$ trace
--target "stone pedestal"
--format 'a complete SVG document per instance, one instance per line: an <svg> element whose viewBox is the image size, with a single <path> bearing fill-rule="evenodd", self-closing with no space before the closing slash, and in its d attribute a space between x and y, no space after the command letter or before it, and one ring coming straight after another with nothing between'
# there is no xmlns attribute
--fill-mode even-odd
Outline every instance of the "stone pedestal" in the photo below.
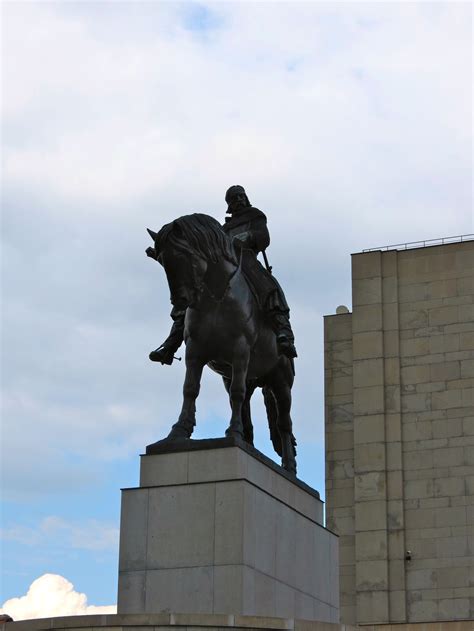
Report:
<svg viewBox="0 0 474 631"><path fill-rule="evenodd" d="M322 526L323 505L316 491L288 474L259 452L233 439L213 439L202 441L185 441L182 445L164 446L160 454L141 456L140 488L123 489L120 541L118 613L181 613L226 614L294 618L338 622L338 538Z"/></svg>

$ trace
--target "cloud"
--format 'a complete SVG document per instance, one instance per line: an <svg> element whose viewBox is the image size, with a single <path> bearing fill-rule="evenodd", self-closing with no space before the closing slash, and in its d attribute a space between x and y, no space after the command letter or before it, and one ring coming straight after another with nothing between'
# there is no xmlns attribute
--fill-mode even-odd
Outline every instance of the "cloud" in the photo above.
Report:
<svg viewBox="0 0 474 631"><path fill-rule="evenodd" d="M365 247L471 231L470 37L467 5L444 5L434 12L415 4L360 5L219 3L185 8L167 3L97 5L10 3L6 8L5 72L4 271L5 389L6 486L12 497L38 491L30 455L47 435L43 489L61 491L68 474L73 489L83 486L78 459L99 477L102 463L129 457L166 432L177 417L181 397L182 363L168 368L148 364L147 353L164 339L169 329L168 289L162 271L142 254L148 243L145 226L155 229L180 214L198 210L223 218L223 194L229 183L243 182L253 203L268 214L272 240L269 256L276 274L288 294L299 352L293 411L300 440L322 440L322 423L313 426L314 409L322 419L322 315L341 303L350 303L349 253ZM228 413L226 396L217 376L207 376L198 405L201 425L218 416L222 434ZM309 381L320 384L315 395Z"/></svg>
<svg viewBox="0 0 474 631"><path fill-rule="evenodd" d="M262 5L224 3L201 10L221 24L205 42L187 27L180 7L172 10L160 4L144 12L140 27L148 16L157 25L174 19L175 28L151 38L146 31L139 41L117 29L113 37L103 15L48 7L11 7L8 13L12 42L6 42L15 53L7 58L5 90L8 120L20 137L26 123L35 121L25 142L8 143L5 159L6 180L12 185L27 185L44 193L97 205L96 212L103 215L154 197L162 202L185 180L190 194L182 194L182 205L204 203L226 185L230 173L245 175L248 183L261 189L280 188L282 179L305 191L307 209L321 201L324 193L338 202L338 212L349 218L353 209L344 203L363 201L358 211L370 216L380 204L377 194L388 188L385 202L399 198L401 186L422 176L449 175L453 163L466 149L464 137L469 112L470 90L467 71L470 49L468 21L462 19L467 9L454 7L429 15L419 5L349 6L330 8L322 3ZM126 20L130 12L126 4L113 9L117 25ZM14 39L17 27L24 37Z"/></svg>
<svg viewBox="0 0 474 631"><path fill-rule="evenodd" d="M26 527L22 525L13 525L0 531L2 539L30 546L44 546L48 543L60 548L98 551L111 549L116 551L118 547L119 532L115 525L107 524L91 519L80 522L71 522L56 516L47 516L42 519L36 528Z"/></svg>
<svg viewBox="0 0 474 631"><path fill-rule="evenodd" d="M322 440L322 424L313 427L314 408L322 413L322 315L350 300L348 253L367 247L471 231L470 36L467 5L444 5L434 12L415 4L284 4L221 3L188 8L167 3L96 5L11 3L6 8L5 116L4 247L5 413L7 486L13 494L25 491L33 476L27 455L48 435L45 489L64 488L58 471L68 459L72 485L82 484L74 469L78 457L95 463L127 458L166 432L177 417L181 398L182 364L166 368L148 364L147 353L164 339L169 329L168 289L162 271L142 254L148 243L145 226L155 229L180 214L198 210L223 218L223 194L230 183L243 182L253 203L268 214L272 240L269 256L292 308L299 353L294 401L299 440ZM209 375L198 404L201 423L220 415L223 431L228 413L226 398L218 378ZM307 375L318 385L316 402Z"/></svg>
<svg viewBox="0 0 474 631"><path fill-rule="evenodd" d="M116 605L100 606L88 605L86 594L75 591L73 584L65 578L56 574L45 574L31 583L26 595L16 598L12 598L4 602L0 612L10 615L15 621L56 616L107 614L116 614Z"/></svg>

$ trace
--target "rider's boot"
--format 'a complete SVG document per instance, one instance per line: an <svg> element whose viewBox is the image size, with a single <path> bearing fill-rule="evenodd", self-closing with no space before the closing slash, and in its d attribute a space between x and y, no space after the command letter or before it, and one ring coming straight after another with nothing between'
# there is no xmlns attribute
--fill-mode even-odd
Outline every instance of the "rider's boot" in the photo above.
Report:
<svg viewBox="0 0 474 631"><path fill-rule="evenodd" d="M172 364L174 357L174 355L182 343L183 342L184 328L185 311L183 311L173 315L173 325L169 336L160 346L149 354L149 360L168 365Z"/></svg>
<svg viewBox="0 0 474 631"><path fill-rule="evenodd" d="M277 349L279 353L286 356L291 359L297 357L297 352L294 343L294 335L291 326L288 313L274 312L272 314L272 327L275 332L277 340Z"/></svg>

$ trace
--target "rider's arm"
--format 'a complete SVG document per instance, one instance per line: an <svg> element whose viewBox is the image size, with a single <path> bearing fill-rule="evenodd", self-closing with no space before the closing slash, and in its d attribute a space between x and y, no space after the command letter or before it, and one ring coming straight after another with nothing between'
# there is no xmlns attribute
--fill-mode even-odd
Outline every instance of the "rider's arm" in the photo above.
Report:
<svg viewBox="0 0 474 631"><path fill-rule="evenodd" d="M267 225L267 221L265 216L262 212L261 215L252 220L249 232L250 233L249 237L248 246L252 248L257 253L266 249L270 243L270 237Z"/></svg>

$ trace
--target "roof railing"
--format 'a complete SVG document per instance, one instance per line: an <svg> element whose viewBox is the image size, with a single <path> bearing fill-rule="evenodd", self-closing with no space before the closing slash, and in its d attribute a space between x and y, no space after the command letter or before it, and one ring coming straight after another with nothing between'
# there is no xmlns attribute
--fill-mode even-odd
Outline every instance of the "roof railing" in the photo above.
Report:
<svg viewBox="0 0 474 631"><path fill-rule="evenodd" d="M402 244L396 244L373 248L364 249L362 253L377 251L400 250L412 249L459 242L469 241L474 240L474 234L465 234L467 235L462 235L450 237L445 237L420 241L410 242Z"/></svg>

